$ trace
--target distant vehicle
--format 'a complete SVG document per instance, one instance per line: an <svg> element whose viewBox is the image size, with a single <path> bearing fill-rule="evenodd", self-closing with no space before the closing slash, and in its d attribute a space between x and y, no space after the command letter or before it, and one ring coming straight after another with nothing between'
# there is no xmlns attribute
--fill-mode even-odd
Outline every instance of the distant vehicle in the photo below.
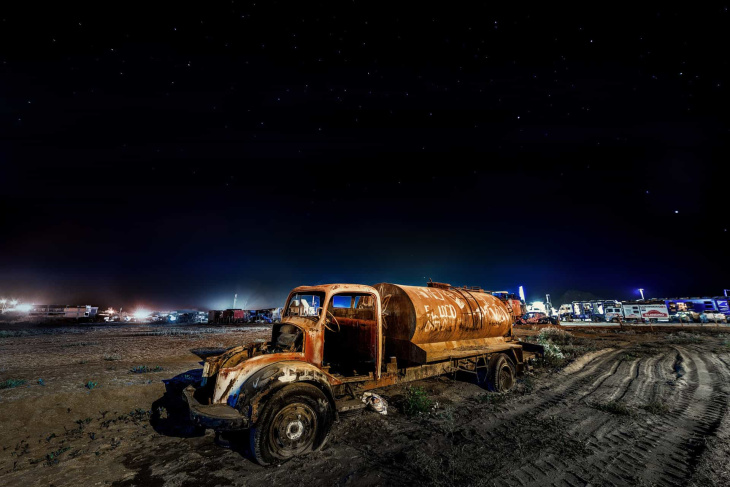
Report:
<svg viewBox="0 0 730 487"><path fill-rule="evenodd" d="M611 306L605 308L604 318L606 322L615 322L620 320L623 321L623 307L619 306Z"/></svg>
<svg viewBox="0 0 730 487"><path fill-rule="evenodd" d="M677 321L686 323L690 323L694 322L699 321L699 315L692 312L683 311L679 311L675 314L670 316L670 321Z"/></svg>
<svg viewBox="0 0 730 487"><path fill-rule="evenodd" d="M718 311L726 315L730 314L728 310L728 298L724 297L718 297L714 298L708 297L693 297L689 298L681 298L669 299L664 301L671 316L684 320L690 319L695 322L700 322L701 316L705 311L709 311L713 312Z"/></svg>
<svg viewBox="0 0 730 487"><path fill-rule="evenodd" d="M622 305L618 300L608 300L598 299L600 300L580 301L576 301L572 302L572 319L582 321L603 322L611 320L606 316L609 308L613 310L611 316L615 318L616 309L621 309ZM562 305L567 307L569 305Z"/></svg>
<svg viewBox="0 0 730 487"><path fill-rule="evenodd" d="M730 315L730 304L728 296L723 296L719 297L712 298L715 303L715 310L720 312L727 316Z"/></svg>
<svg viewBox="0 0 730 487"><path fill-rule="evenodd" d="M554 308L547 302L535 301L527 304L526 311L527 313L534 312L538 312L543 313L549 316L558 317L558 311Z"/></svg>
<svg viewBox="0 0 730 487"><path fill-rule="evenodd" d="M700 321L703 323L727 323L727 316L722 313L717 311L705 310L700 316Z"/></svg>
<svg viewBox="0 0 730 487"><path fill-rule="evenodd" d="M623 317L625 321L644 322L668 322L670 318L668 309L663 301L636 301L634 302L624 302L622 307L623 311Z"/></svg>
<svg viewBox="0 0 730 487"><path fill-rule="evenodd" d="M539 311L529 311L524 315L523 315L519 322L521 324L552 324L556 325L559 324L559 319L556 317L549 317L546 313Z"/></svg>
<svg viewBox="0 0 730 487"><path fill-rule="evenodd" d="M602 305L599 310L597 302L591 301L572 301L572 319L579 321L594 321L593 316L597 314L603 315Z"/></svg>
<svg viewBox="0 0 730 487"><path fill-rule="evenodd" d="M523 301L516 294L505 291L491 291L489 293L498 298L506 305L514 319L516 324L522 316L527 312L527 307L524 301Z"/></svg>
<svg viewBox="0 0 730 487"><path fill-rule="evenodd" d="M558 312L558 316L560 320L571 321L572 321L572 305L570 304L562 304L559 309Z"/></svg>

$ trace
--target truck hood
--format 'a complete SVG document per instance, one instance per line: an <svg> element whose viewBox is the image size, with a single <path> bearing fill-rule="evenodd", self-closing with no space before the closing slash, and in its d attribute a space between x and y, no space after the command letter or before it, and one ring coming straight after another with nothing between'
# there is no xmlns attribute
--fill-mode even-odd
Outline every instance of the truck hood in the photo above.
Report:
<svg viewBox="0 0 730 487"><path fill-rule="evenodd" d="M205 361L202 375L203 379L202 385L206 385L207 379L218 373L221 368L226 368L233 367L255 356L263 354L262 349L266 344L252 342L245 345L232 348L227 350L223 354L206 358Z"/></svg>
<svg viewBox="0 0 730 487"><path fill-rule="evenodd" d="M202 385L206 385L209 379L215 380L213 387L212 403L229 403L232 407L236 402L238 392L245 381L253 374L270 364L287 361L304 361L304 354L300 352L288 352L266 353L269 344L263 343L252 343L245 346L235 347L216 357L211 357L206 360L204 367Z"/></svg>
<svg viewBox="0 0 730 487"><path fill-rule="evenodd" d="M204 363L202 385L206 385L209 379L225 369L225 376L231 375L236 370L240 370L248 367L244 363L251 359L265 355L267 356L264 362L268 362L298 357L302 353L288 353L274 352L270 349L272 343L255 342L251 342L244 345L239 346L226 350L223 354L206 358ZM306 334L317 327L317 321L299 317L287 317L281 324L292 324L299 328Z"/></svg>

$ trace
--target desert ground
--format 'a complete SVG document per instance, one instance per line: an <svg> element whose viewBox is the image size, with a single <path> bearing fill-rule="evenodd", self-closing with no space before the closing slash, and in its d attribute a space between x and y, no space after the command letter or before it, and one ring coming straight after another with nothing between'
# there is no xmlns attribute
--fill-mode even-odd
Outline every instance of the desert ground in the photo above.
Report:
<svg viewBox="0 0 730 487"><path fill-rule="evenodd" d="M341 415L324 450L267 469L251 462L244 447L225 448L216 444L212 431L200 435L186 421L179 391L200 378L202 358L239 344L269 337L267 326L160 326L128 324L124 325L41 327L4 326L0 333L0 485L19 486L109 485L113 486L332 485L526 485L530 486L677 485L730 485L730 417L727 413L730 390L730 327L618 328L614 327L516 328L521 340L548 342L555 353L539 363L507 394L489 393L465 377L441 377L377 391L390 403L387 416L367 409Z"/></svg>

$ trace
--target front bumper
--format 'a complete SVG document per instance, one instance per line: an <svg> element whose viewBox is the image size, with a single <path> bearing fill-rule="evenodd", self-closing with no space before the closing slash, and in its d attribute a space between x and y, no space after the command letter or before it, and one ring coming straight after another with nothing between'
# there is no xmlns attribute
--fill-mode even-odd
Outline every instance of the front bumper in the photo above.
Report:
<svg viewBox="0 0 730 487"><path fill-rule="evenodd" d="M188 405L190 418L195 423L203 427L212 429L216 431L230 431L244 429L248 428L249 423L247 418L241 415L239 411L225 404L214 404L208 405L200 404L194 396L196 390L191 384L183 390L183 397Z"/></svg>

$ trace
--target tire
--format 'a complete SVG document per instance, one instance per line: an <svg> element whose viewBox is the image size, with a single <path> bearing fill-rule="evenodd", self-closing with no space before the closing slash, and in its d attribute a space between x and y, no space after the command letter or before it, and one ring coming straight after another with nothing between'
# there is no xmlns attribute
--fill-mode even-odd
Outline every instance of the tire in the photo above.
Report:
<svg viewBox="0 0 730 487"><path fill-rule="evenodd" d="M510 359L504 354L499 353L493 356L490 360L488 371L486 384L489 391L502 393L510 390L515 385L515 369Z"/></svg>
<svg viewBox="0 0 730 487"><path fill-rule="evenodd" d="M319 449L324 445L334 420L334 410L329 400L321 390L311 383L290 384L274 394L264 405L263 413L255 425L250 429L249 436L251 454L259 464L264 465L283 462Z"/></svg>

